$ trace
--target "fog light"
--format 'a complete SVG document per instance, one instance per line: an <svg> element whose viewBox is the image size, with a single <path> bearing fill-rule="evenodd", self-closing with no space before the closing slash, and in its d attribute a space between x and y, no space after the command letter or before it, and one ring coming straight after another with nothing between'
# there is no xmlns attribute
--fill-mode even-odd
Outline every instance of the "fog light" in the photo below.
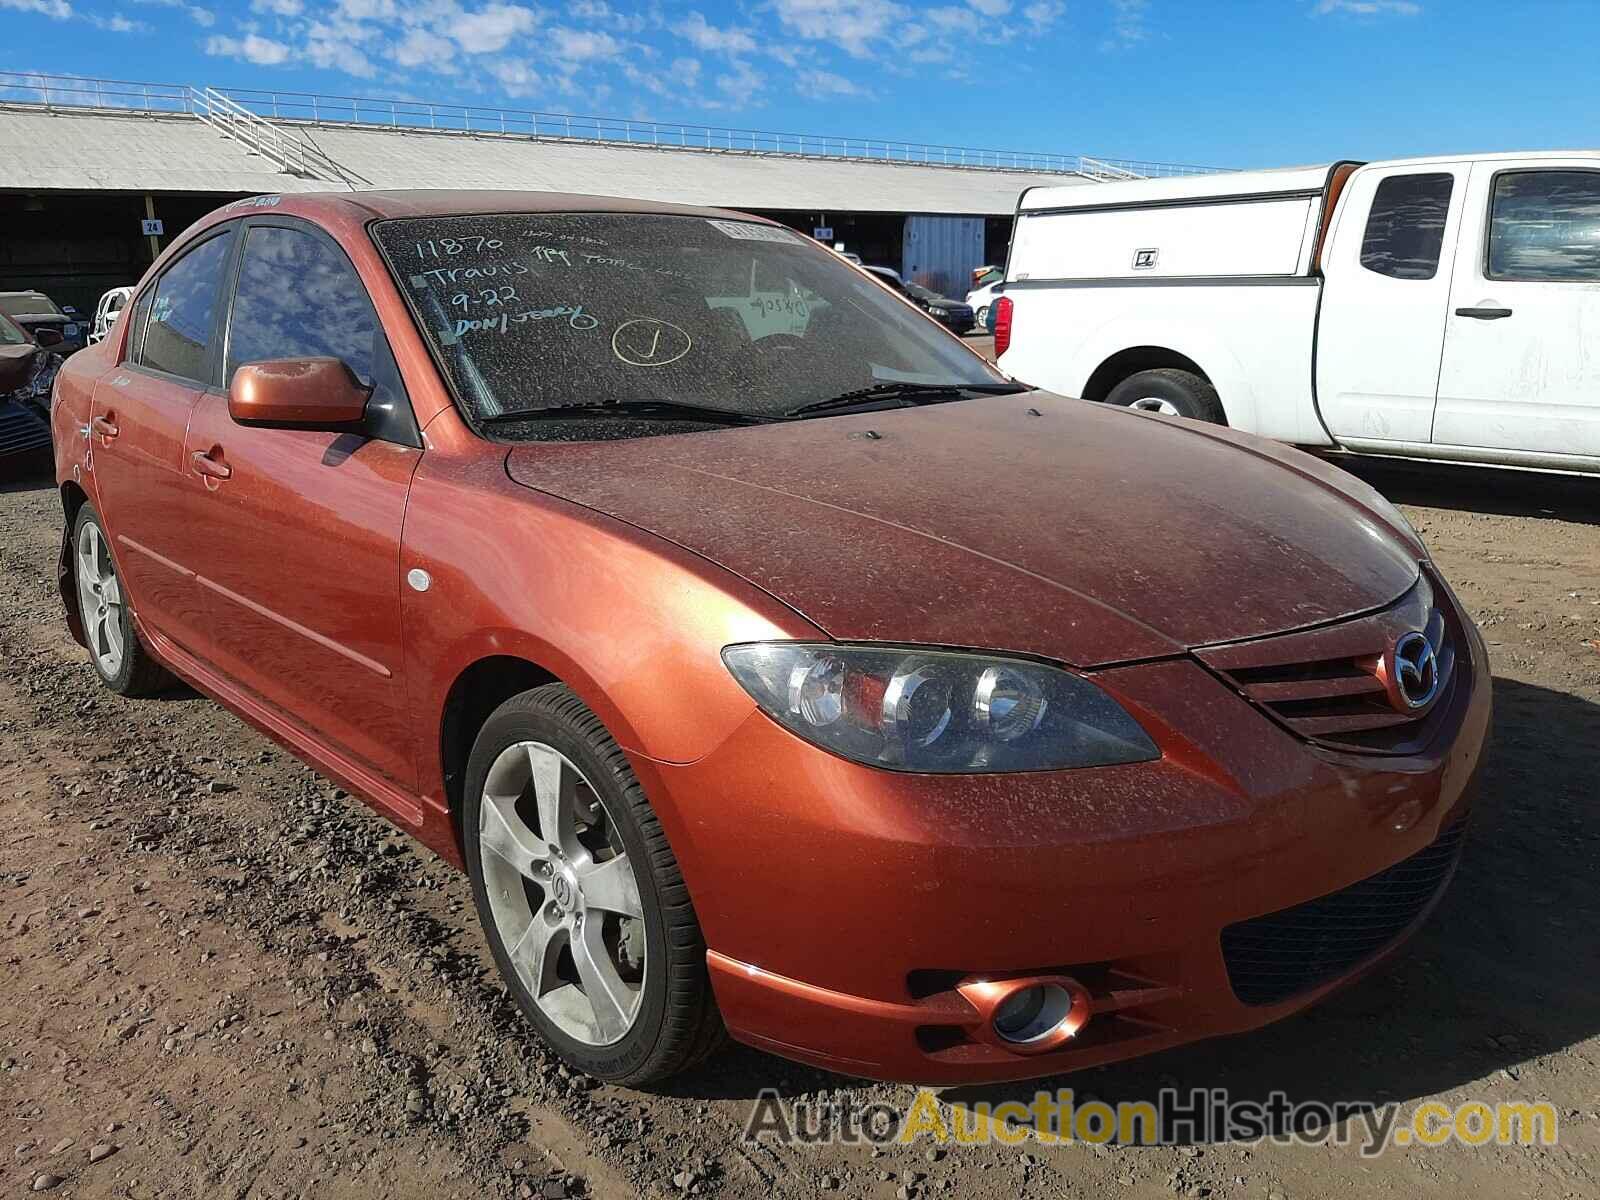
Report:
<svg viewBox="0 0 1600 1200"><path fill-rule="evenodd" d="M1067 989L1057 984L1044 984L1018 989L1005 998L994 1011L992 1024L996 1034L1007 1043L1023 1045L1037 1041L1054 1033L1068 1017L1072 1010L1073 1000Z"/></svg>

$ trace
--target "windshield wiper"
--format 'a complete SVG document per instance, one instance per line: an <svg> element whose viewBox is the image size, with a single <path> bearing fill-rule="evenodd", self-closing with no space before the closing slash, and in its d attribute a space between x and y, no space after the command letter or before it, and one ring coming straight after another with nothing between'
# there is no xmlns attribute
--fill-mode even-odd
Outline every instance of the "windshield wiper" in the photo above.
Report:
<svg viewBox="0 0 1600 1200"><path fill-rule="evenodd" d="M572 419L609 418L696 422L711 424L738 425L752 425L769 423L781 418L662 400L636 400L509 411L478 418L482 424L491 425Z"/></svg>
<svg viewBox="0 0 1600 1200"><path fill-rule="evenodd" d="M937 384L908 381L895 381L881 383L853 390L831 398L813 402L788 410L783 416L794 417L830 410L843 410L857 407L868 408L896 401L903 402L901 406L966 398L971 395L997 395L1023 392L1031 389L1016 383L945 383Z"/></svg>

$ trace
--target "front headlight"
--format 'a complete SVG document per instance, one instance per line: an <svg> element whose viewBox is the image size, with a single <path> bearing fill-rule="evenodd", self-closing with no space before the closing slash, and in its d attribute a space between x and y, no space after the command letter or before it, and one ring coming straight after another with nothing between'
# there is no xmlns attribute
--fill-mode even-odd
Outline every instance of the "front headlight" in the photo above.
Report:
<svg viewBox="0 0 1600 1200"><path fill-rule="evenodd" d="M1087 680L1063 670L1021 660L966 653L779 642L730 645L721 654L730 671L769 716L811 743L862 764L914 772L977 773L1062 769L1144 761L1159 758L1159 751L1140 725L1109 695Z"/></svg>

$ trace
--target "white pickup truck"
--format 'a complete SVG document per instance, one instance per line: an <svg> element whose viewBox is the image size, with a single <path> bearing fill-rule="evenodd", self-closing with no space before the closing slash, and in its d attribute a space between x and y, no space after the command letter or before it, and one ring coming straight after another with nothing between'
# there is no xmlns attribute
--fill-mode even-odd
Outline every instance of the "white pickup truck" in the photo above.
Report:
<svg viewBox="0 0 1600 1200"><path fill-rule="evenodd" d="M1058 393L1207 420L1301 445L1370 453L1600 473L1600 152L1555 152L1438 158L1029 189L1020 198L1002 298L996 302L996 344L1002 369L1020 380Z"/></svg>

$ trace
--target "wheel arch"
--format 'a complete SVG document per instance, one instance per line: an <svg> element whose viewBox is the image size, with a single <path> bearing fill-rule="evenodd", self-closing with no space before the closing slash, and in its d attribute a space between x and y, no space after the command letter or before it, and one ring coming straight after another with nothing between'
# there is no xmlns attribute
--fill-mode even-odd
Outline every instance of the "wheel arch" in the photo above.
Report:
<svg viewBox="0 0 1600 1200"><path fill-rule="evenodd" d="M78 481L69 480L60 485L59 491L64 515L64 526L57 567L57 583L67 626L75 641L81 646L87 647L88 642L76 596L75 558L71 550L72 532L80 512L91 500Z"/></svg>
<svg viewBox="0 0 1600 1200"><path fill-rule="evenodd" d="M511 654L494 654L477 659L461 670L447 691L439 721L439 756L442 789L449 815L452 836L458 854L464 854L465 846L462 824L466 766L479 731L490 716L503 702L525 691L551 683L565 682L551 670L525 657Z"/></svg>
<svg viewBox="0 0 1600 1200"><path fill-rule="evenodd" d="M1215 385L1211 375L1194 359L1169 347L1153 345L1142 345L1127 348L1110 355L1090 374L1082 393L1082 399L1099 402L1103 401L1120 382L1142 371L1161 368L1170 368L1188 371Z"/></svg>

